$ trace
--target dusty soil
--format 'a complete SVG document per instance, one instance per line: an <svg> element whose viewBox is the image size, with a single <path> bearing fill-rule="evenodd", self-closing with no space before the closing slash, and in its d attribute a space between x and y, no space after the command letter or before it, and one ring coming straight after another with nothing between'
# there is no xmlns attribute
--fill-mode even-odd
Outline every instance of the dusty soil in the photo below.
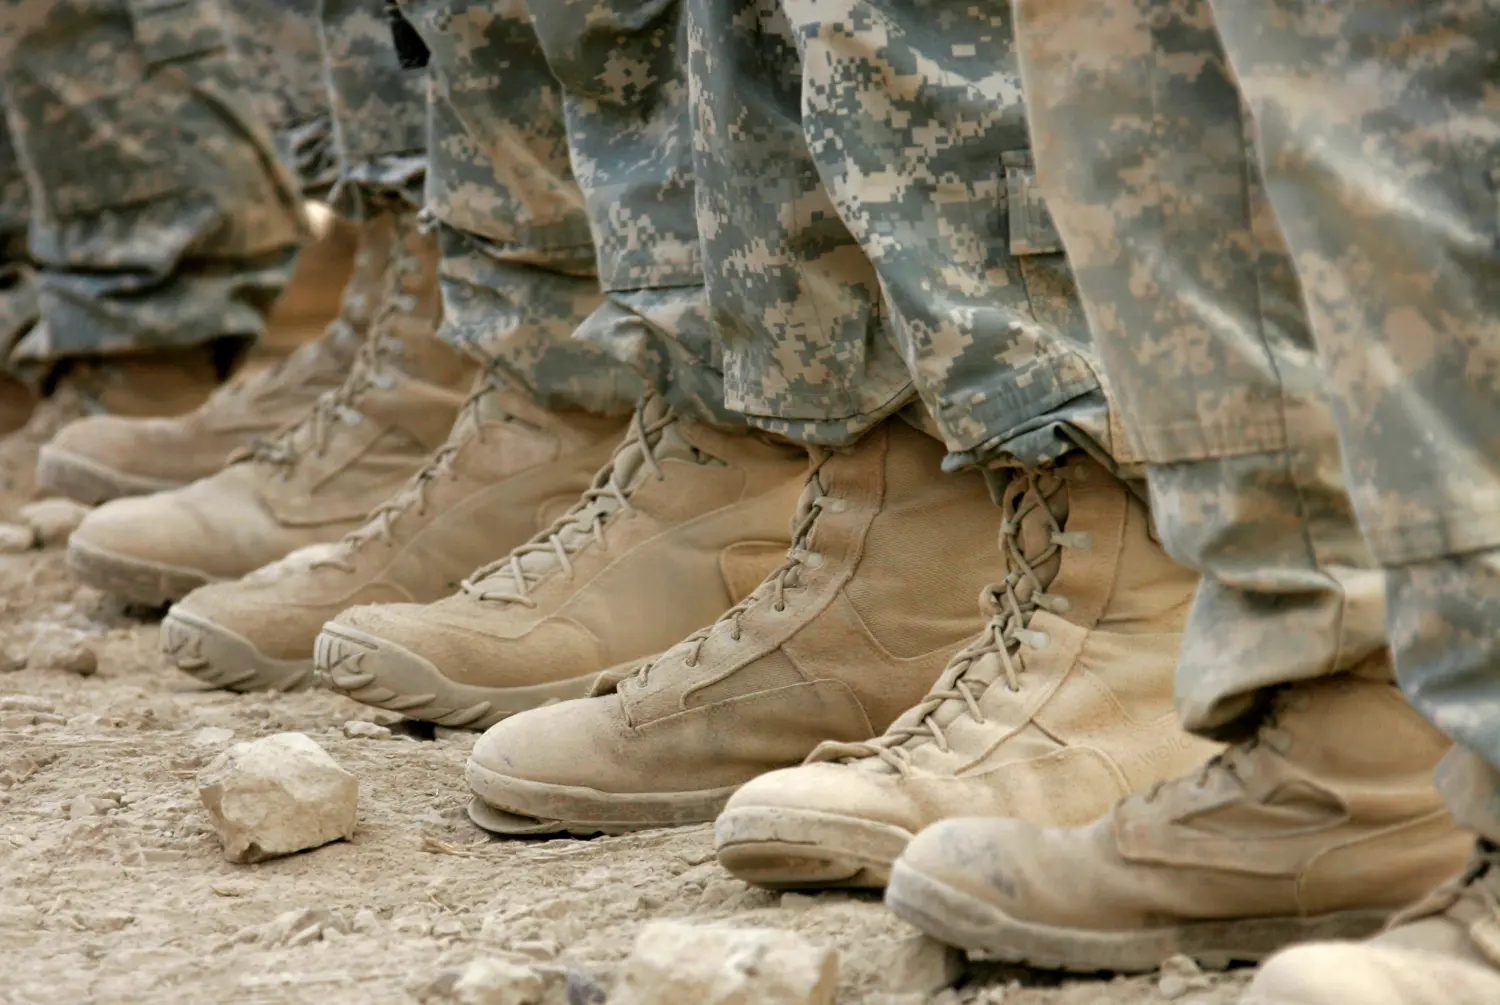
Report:
<svg viewBox="0 0 1500 1005"><path fill-rule="evenodd" d="M593 840L493 841L466 820L461 772L472 734L398 730L391 739L347 739L341 727L350 719L377 719L372 711L333 695L243 696L209 691L160 663L155 624L70 581L58 549L0 557L0 779L0 1001L12 1005L132 1002L356 1004L427 1000L446 974L483 955L515 950L586 970L607 987L643 922L660 917L791 928L840 951L842 1005L918 1005L922 998L891 998L883 986L894 948L911 934L872 898L769 894L732 879L715 863L707 826ZM356 840L252 867L226 863L196 793L195 773L229 743L287 730L308 733L360 779L360 828ZM1026 1005L1142 1005L1174 998L1185 1005L1232 1005L1244 975L1217 977L1204 989L1159 988L1155 979L1071 982L977 967L968 983L931 1001ZM37 632L78 632L100 655L95 676L18 666ZM335 930L309 939L275 920L303 907L332 912Z"/></svg>

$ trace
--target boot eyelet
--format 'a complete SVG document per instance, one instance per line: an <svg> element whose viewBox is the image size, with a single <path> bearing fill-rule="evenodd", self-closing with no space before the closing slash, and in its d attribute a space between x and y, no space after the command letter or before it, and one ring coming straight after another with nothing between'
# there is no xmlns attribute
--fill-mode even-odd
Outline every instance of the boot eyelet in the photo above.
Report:
<svg viewBox="0 0 1500 1005"><path fill-rule="evenodd" d="M777 602L779 603L773 604L773 611L779 613L783 613L786 609L786 605L783 603Z"/></svg>

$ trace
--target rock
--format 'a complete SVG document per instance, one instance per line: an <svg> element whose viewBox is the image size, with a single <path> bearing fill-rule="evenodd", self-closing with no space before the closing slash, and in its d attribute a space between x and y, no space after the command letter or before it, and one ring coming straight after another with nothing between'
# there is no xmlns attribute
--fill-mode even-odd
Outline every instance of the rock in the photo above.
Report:
<svg viewBox="0 0 1500 1005"><path fill-rule="evenodd" d="M222 727L205 726L194 732L189 741L196 746L217 746L228 742L234 738L234 730Z"/></svg>
<svg viewBox="0 0 1500 1005"><path fill-rule="evenodd" d="M97 654L71 632L53 630L44 630L37 635L28 652L27 665L32 669L60 670L84 676L94 675L98 667Z"/></svg>
<svg viewBox="0 0 1500 1005"><path fill-rule="evenodd" d="M380 924L378 915L372 910L367 908L357 911L351 924L351 931L366 934L376 931Z"/></svg>
<svg viewBox="0 0 1500 1005"><path fill-rule="evenodd" d="M542 1005L546 991L546 983L542 975L532 968L502 959L487 959L474 960L461 971L448 994L448 998L459 1005Z"/></svg>
<svg viewBox="0 0 1500 1005"><path fill-rule="evenodd" d="M359 720L350 720L343 724L342 730L345 737L352 739L372 739L379 740L392 738L393 734L389 728L371 722Z"/></svg>
<svg viewBox="0 0 1500 1005"><path fill-rule="evenodd" d="M1190 991L1211 988L1211 981L1191 958L1181 955L1175 955L1163 961L1160 967L1158 983L1158 993L1165 999L1170 1001L1181 998Z"/></svg>
<svg viewBox="0 0 1500 1005"><path fill-rule="evenodd" d="M332 841L351 838L356 828L358 781L304 733L283 733L236 745L223 752L198 774L199 792L229 861L248 863L315 848Z"/></svg>
<svg viewBox="0 0 1500 1005"><path fill-rule="evenodd" d="M924 935L916 935L901 941L890 965L890 990L899 994L919 994L925 997L954 984L964 975L966 958L962 952Z"/></svg>
<svg viewBox="0 0 1500 1005"><path fill-rule="evenodd" d="M786 931L699 925L662 921L649 924L640 933L611 1000L611 1005L833 1005L837 983L838 955L834 950L815 946L799 935Z"/></svg>
<svg viewBox="0 0 1500 1005"><path fill-rule="evenodd" d="M17 554L29 551L36 545L36 536L30 528L13 524L5 523L0 525L0 554Z"/></svg>
<svg viewBox="0 0 1500 1005"><path fill-rule="evenodd" d="M325 932L347 933L348 927L341 916L325 909L315 908L299 908L279 915L265 926L258 934L256 941L268 946L296 946L321 939Z"/></svg>
<svg viewBox="0 0 1500 1005"><path fill-rule="evenodd" d="M64 544L90 511L88 507L67 499L53 498L38 501L22 507L18 514L20 521L34 534L37 541L44 547Z"/></svg>

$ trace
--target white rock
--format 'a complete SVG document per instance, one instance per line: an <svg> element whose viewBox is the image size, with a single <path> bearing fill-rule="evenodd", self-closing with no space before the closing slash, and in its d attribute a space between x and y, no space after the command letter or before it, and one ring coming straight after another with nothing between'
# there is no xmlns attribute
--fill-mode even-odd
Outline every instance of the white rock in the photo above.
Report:
<svg viewBox="0 0 1500 1005"><path fill-rule="evenodd" d="M64 544L90 511L88 507L68 499L52 498L38 501L22 507L18 514L21 523L29 528L43 547Z"/></svg>
<svg viewBox="0 0 1500 1005"><path fill-rule="evenodd" d="M387 727L363 720L351 720L344 723L342 729L343 733L347 738L376 739L388 739L392 737L392 731Z"/></svg>
<svg viewBox="0 0 1500 1005"><path fill-rule="evenodd" d="M915 993L926 996L953 985L964 974L965 958L962 952L924 935L919 934L903 940L899 945L890 964L890 990L899 993Z"/></svg>
<svg viewBox="0 0 1500 1005"><path fill-rule="evenodd" d="M542 975L532 968L502 959L485 958L472 961L462 970L447 997L460 1005L542 1005L546 991L546 983Z"/></svg>
<svg viewBox="0 0 1500 1005"><path fill-rule="evenodd" d="M17 554L29 551L36 545L36 536L32 529L28 527L6 523L0 525L0 554Z"/></svg>
<svg viewBox="0 0 1500 1005"><path fill-rule="evenodd" d="M254 862L317 847L335 840L352 838L356 827L358 780L342 768L315 742L302 733L283 733L245 743L237 743L219 755L199 775L199 793L223 845L226 859L235 862Z"/></svg>
<svg viewBox="0 0 1500 1005"><path fill-rule="evenodd" d="M97 654L76 635L70 632L57 630L42 630L34 640L27 654L27 667L34 669L61 670L89 677L98 670Z"/></svg>
<svg viewBox="0 0 1500 1005"><path fill-rule="evenodd" d="M647 925L640 934L609 1005L833 1005L837 983L838 955L834 950L815 946L799 935L788 931L697 925L663 921Z"/></svg>
<svg viewBox="0 0 1500 1005"><path fill-rule="evenodd" d="M189 741L196 746L217 746L232 740L235 734L233 730L223 727L205 726L195 731Z"/></svg>

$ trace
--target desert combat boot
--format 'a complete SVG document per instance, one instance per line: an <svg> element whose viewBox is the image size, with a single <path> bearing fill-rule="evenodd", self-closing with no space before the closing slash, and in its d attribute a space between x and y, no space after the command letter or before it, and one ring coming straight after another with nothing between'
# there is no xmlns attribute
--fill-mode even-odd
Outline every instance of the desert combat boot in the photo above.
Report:
<svg viewBox="0 0 1500 1005"><path fill-rule="evenodd" d="M374 508L392 496L446 439L473 379L474 368L435 337L440 312L434 239L419 233L413 214L399 218L386 291L367 339L341 386L320 396L300 421L250 448L216 474L171 491L113 501L92 512L69 539L68 568L79 580L138 604L157 606L173 601L205 583L238 578L303 546L334 541L359 526Z"/></svg>
<svg viewBox="0 0 1500 1005"><path fill-rule="evenodd" d="M133 417L127 414L99 414L80 418L63 427L39 452L36 477L41 489L92 505L118 498L170 490L213 474L225 465L231 454L301 418L323 392L333 390L343 381L365 336L385 279L393 237L392 218L386 213L361 226L354 276L344 289L341 313L319 338L307 344L276 365L223 386L194 410L170 417Z"/></svg>
<svg viewBox="0 0 1500 1005"><path fill-rule="evenodd" d="M1283 687L1254 737L1227 747L1198 771L1121 800L1109 814L1082 828L1051 828L1012 818L945 819L920 833L896 862L886 894L887 904L900 916L941 941L1012 963L1079 972L1146 972L1178 953L1211 967L1258 960L1294 941L1363 937L1377 930L1389 916L1460 870L1472 842L1446 811L1432 783L1432 770L1450 745L1409 704L1390 679L1389 661L1382 655L1358 671Z"/></svg>
<svg viewBox="0 0 1500 1005"><path fill-rule="evenodd" d="M1464 872L1397 917L1386 931L1365 943L1323 943L1294 947L1273 957L1261 969L1242 1000L1242 1005L1489 1005L1500 1002L1500 848L1481 837Z"/></svg>
<svg viewBox="0 0 1500 1005"><path fill-rule="evenodd" d="M949 664L931 692L877 738L864 743L823 743L803 765L762 775L735 793L715 825L719 862L741 879L768 886L884 886L892 863L914 835L930 823L952 816L996 815L1061 826L1084 824L1108 812L1120 797L1186 771L1214 752L1214 747L1181 731L1172 702L1172 678L1197 575L1171 561L1151 535L1149 510L1125 484L1093 460L1076 454L1049 471L1016 473L1004 491L998 581L981 598L986 627Z"/></svg>
<svg viewBox="0 0 1500 1005"><path fill-rule="evenodd" d="M600 671L633 667L714 618L753 588L783 554L805 459L803 450L682 420L660 398L650 397L639 407L621 444L570 509L543 533L472 575L455 594L428 605L390 604L353 607L330 622L316 641L315 664L333 687L362 702L450 726L481 728L506 715L556 699L582 696Z"/></svg>
<svg viewBox="0 0 1500 1005"><path fill-rule="evenodd" d="M984 624L973 600L997 572L998 556L974 541L992 541L1002 519L980 474L942 474L943 446L896 418L876 427L848 452L816 451L800 498L792 544L781 564L743 602L634 673L602 677L591 697L540 708L501 722L479 739L468 765L472 818L496 832L615 832L712 820L735 789L763 772L797 764L823 740L854 742L874 737L926 693L953 655Z"/></svg>
<svg viewBox="0 0 1500 1005"><path fill-rule="evenodd" d="M620 438L627 420L574 411L546 411L512 388L493 370L461 410L449 440L397 494L376 509L365 524L334 544L309 546L238 580L201 586L175 605L162 623L161 646L171 663L212 685L239 690L285 690L305 685L312 678L314 643L324 623L352 605L380 603L431 603L453 592L475 565L475 556L501 556L534 536L574 503Z"/></svg>

